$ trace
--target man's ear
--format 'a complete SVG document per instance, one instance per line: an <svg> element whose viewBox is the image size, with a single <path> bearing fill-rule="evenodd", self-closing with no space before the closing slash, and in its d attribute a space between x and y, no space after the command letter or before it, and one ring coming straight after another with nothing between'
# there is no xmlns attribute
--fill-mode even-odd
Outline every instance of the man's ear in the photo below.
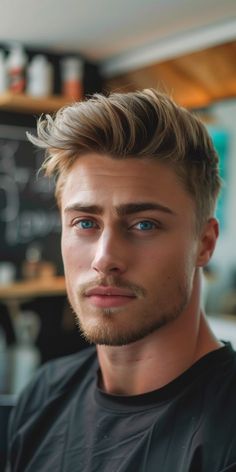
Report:
<svg viewBox="0 0 236 472"><path fill-rule="evenodd" d="M210 218L204 226L199 241L199 247L197 261L196 265L199 267L204 267L209 261L210 260L215 248L216 243L219 233L219 225L218 221L214 218Z"/></svg>

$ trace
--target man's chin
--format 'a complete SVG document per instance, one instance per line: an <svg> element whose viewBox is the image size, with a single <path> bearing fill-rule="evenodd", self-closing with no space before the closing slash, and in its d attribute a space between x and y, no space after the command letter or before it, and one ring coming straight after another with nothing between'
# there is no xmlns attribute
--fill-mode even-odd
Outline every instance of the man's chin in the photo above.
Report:
<svg viewBox="0 0 236 472"><path fill-rule="evenodd" d="M118 327L120 326L108 326L105 322L102 327L101 325L94 326L84 326L79 320L78 322L79 328L81 333L85 340L91 344L110 346L122 346L130 344L141 340L163 327L167 323L156 323L152 325L148 326L142 326L138 330L136 325L133 329L127 326Z"/></svg>
<svg viewBox="0 0 236 472"><path fill-rule="evenodd" d="M120 332L117 328L110 329L107 327L91 327L83 326L80 322L78 323L81 334L88 343L98 345L115 346L119 346L126 345L133 342L133 336L128 336L126 332L124 333Z"/></svg>

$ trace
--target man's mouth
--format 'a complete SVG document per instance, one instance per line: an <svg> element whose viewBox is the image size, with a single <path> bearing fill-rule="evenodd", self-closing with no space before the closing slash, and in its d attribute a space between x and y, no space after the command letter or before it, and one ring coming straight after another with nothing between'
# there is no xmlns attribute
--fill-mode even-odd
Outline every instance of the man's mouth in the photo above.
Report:
<svg viewBox="0 0 236 472"><path fill-rule="evenodd" d="M107 308L118 307L126 304L134 300L136 296L132 290L125 288L116 287L108 286L98 286L89 289L85 291L85 296L89 301L91 303L97 307L103 308Z"/></svg>

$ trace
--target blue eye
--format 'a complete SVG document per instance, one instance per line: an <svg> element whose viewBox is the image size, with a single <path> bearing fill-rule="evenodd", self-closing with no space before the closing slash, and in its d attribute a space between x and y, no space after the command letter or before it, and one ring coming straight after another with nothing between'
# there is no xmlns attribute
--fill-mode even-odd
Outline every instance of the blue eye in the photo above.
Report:
<svg viewBox="0 0 236 472"><path fill-rule="evenodd" d="M83 219L83 220L78 221L76 225L81 229L92 229L96 226L94 222L91 220L87 219Z"/></svg>
<svg viewBox="0 0 236 472"><path fill-rule="evenodd" d="M156 224L153 222L146 220L139 222L136 226L139 230L144 231L148 231L152 230L156 228Z"/></svg>

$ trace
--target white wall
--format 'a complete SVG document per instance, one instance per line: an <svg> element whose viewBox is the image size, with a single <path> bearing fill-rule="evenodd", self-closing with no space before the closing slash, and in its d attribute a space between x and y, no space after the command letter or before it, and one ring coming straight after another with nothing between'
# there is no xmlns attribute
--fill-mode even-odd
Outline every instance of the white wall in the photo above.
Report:
<svg viewBox="0 0 236 472"><path fill-rule="evenodd" d="M235 350L236 350L236 317L234 316L208 316L208 321L215 335L219 340L224 341L228 341L231 343Z"/></svg>

